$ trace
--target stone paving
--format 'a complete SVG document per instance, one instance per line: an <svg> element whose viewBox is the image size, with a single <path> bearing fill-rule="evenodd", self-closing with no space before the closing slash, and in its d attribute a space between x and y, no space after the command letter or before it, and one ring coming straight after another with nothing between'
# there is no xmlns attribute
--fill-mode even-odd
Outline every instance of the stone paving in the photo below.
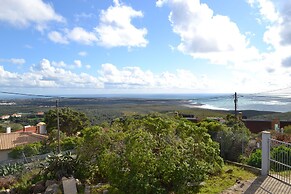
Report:
<svg viewBox="0 0 291 194"><path fill-rule="evenodd" d="M278 194L286 194L291 193L291 186L281 181L270 176L261 176L256 179L253 182L250 186L245 192L247 194L263 194L267 193Z"/></svg>
<svg viewBox="0 0 291 194"><path fill-rule="evenodd" d="M260 176L256 178L257 179L246 181L240 182L235 185L232 187L222 192L221 194L243 194L241 193L250 194L291 194L291 185L286 184L281 181L270 176Z"/></svg>

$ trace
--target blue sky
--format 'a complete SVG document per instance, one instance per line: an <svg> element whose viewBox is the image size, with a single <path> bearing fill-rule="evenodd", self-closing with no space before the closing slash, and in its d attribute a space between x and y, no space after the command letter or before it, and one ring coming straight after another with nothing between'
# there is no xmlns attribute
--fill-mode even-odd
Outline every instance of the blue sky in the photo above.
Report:
<svg viewBox="0 0 291 194"><path fill-rule="evenodd" d="M281 88L290 86L291 76L291 2L284 0L223 0L219 1L209 0L167 0L147 1L125 0L61 0L2 0L0 7L0 91L46 94L55 94L146 93L229 93L238 92L251 93Z"/></svg>

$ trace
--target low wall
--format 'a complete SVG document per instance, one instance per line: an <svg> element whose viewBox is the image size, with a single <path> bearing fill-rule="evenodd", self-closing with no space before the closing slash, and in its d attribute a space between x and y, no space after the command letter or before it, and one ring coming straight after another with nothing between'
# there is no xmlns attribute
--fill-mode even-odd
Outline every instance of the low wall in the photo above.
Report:
<svg viewBox="0 0 291 194"><path fill-rule="evenodd" d="M244 164L230 161L226 160L225 162L229 164L236 165L234 166L240 167L244 169L257 175L261 175L261 170L262 169L258 168Z"/></svg>

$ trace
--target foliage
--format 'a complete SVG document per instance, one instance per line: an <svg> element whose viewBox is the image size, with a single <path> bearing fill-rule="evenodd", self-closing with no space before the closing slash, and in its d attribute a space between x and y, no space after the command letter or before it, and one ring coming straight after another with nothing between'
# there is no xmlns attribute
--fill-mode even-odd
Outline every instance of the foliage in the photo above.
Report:
<svg viewBox="0 0 291 194"><path fill-rule="evenodd" d="M289 126L285 126L283 131L285 132L283 133L290 134L291 134L291 125L287 125Z"/></svg>
<svg viewBox="0 0 291 194"><path fill-rule="evenodd" d="M220 149L221 155L224 159L234 161L238 161L240 156L244 151L245 147L247 144L249 140L250 136L250 131L245 127L244 123L240 121L235 119L234 117L229 115L227 119L226 123L222 124L217 121L208 121L206 120L199 123L198 122L198 126L206 128L211 136L212 139L220 144Z"/></svg>
<svg viewBox="0 0 291 194"><path fill-rule="evenodd" d="M219 156L218 144L212 141L204 127L199 127L192 123L185 120L164 117L155 114L144 116L135 116L115 120L111 125L110 129L104 129L100 127L91 127L83 131L84 138L82 147L79 152L81 161L88 161L87 170L93 172L88 169L98 169L98 175L94 177L99 177L109 181L112 186L118 188L121 193L158 193L181 192L186 193L191 188L187 185L201 182L206 178L209 173L216 173L221 170L222 160Z"/></svg>
<svg viewBox="0 0 291 194"><path fill-rule="evenodd" d="M248 159L247 157L246 163L249 165L256 167L261 168L262 154L262 150L260 149L258 149L250 155Z"/></svg>
<svg viewBox="0 0 291 194"><path fill-rule="evenodd" d="M272 148L270 154L271 154L271 158L273 158L277 161L287 165L291 165L291 148L283 145L282 145ZM257 149L256 151L251 154L247 160L247 164L252 166L260 168L261 166L262 153L261 149ZM282 171L287 170L281 165L275 165L272 161L270 168L275 171Z"/></svg>
<svg viewBox="0 0 291 194"><path fill-rule="evenodd" d="M79 138L77 137L68 137L64 138L61 142L61 150L65 151L75 149L79 144Z"/></svg>
<svg viewBox="0 0 291 194"><path fill-rule="evenodd" d="M29 157L37 155L46 154L57 150L58 145L56 140L52 141L50 139L47 141L36 142L34 143L17 146L16 147L12 149L12 151L8 153L9 157L13 159L19 159L24 157ZM60 143L61 151L65 151L75 149L79 143L79 138L77 137L67 137L63 134L61 137Z"/></svg>
<svg viewBox="0 0 291 194"><path fill-rule="evenodd" d="M5 133L6 131L6 130L1 124L0 126L0 133Z"/></svg>
<svg viewBox="0 0 291 194"><path fill-rule="evenodd" d="M75 137L71 136L72 137L67 137L65 134L61 133L60 136L60 145L61 151L65 151L75 149L79 144L79 137ZM55 151L57 151L58 145L58 143L57 138L52 138L52 136L50 135L54 134L55 130L54 130L50 133L49 138L49 144L50 150Z"/></svg>
<svg viewBox="0 0 291 194"><path fill-rule="evenodd" d="M44 154L42 153L47 153L48 151L46 147L46 143L44 142L37 142L33 143L24 145L16 146L16 147L12 149L12 151L8 154L10 158L16 159L23 158L25 154L25 157L30 157L35 155Z"/></svg>
<svg viewBox="0 0 291 194"><path fill-rule="evenodd" d="M279 145L281 146L274 147L271 151L271 157L276 159L276 161L290 166L291 164L291 148L283 145ZM283 166L281 165L276 165L273 163L272 162L270 168L275 171L283 171L288 169L286 168L285 170Z"/></svg>
<svg viewBox="0 0 291 194"><path fill-rule="evenodd" d="M65 176L68 177L74 175L75 170L77 165L77 161L75 157L69 152L67 152L63 154L49 155L46 159L44 163L42 163L43 169L42 173L45 178L46 176L46 179L55 179L59 180L63 177Z"/></svg>
<svg viewBox="0 0 291 194"><path fill-rule="evenodd" d="M11 131L13 131L11 132L23 129L23 126L21 124L10 122L6 123L4 123L0 124L0 133L6 133L6 129L7 127L11 127Z"/></svg>
<svg viewBox="0 0 291 194"><path fill-rule="evenodd" d="M19 163L9 164L11 163L5 165L1 165L0 168L0 176L3 176L12 175L22 171L24 167L24 165Z"/></svg>
<svg viewBox="0 0 291 194"><path fill-rule="evenodd" d="M253 179L257 176L253 174L240 168L235 166L229 165L224 165L222 171L222 173L218 175L211 176L206 180L204 185L198 186L197 190L195 190L191 193L197 193L206 194L204 193L210 194L214 194L221 193L226 189L227 189L232 186L235 185L237 180L241 180L240 181Z"/></svg>
<svg viewBox="0 0 291 194"><path fill-rule="evenodd" d="M84 113L76 111L72 109L68 108L59 108L58 112L59 116L59 120L60 126L61 131L70 136L75 134L90 125L89 119L88 118ZM45 116L45 121L47 125L47 129L49 133L50 132L55 129L57 129L57 111L56 109L52 109L46 113Z"/></svg>
<svg viewBox="0 0 291 194"><path fill-rule="evenodd" d="M39 169L32 169L28 171L24 173L23 173L17 178L17 182L13 184L10 188L13 188L13 193L22 194L28 194L32 193L31 186L32 188L32 185L42 180L43 182L44 178L44 177L39 174Z"/></svg>

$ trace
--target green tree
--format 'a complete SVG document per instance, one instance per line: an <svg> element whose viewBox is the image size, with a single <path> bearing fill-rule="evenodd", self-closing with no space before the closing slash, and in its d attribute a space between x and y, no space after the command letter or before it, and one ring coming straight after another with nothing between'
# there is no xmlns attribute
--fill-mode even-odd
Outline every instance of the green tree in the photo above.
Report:
<svg viewBox="0 0 291 194"><path fill-rule="evenodd" d="M90 125L89 119L88 118L84 113L73 110L69 108L61 108L58 110L59 114L60 130L70 136L75 134ZM55 109L50 109L45 115L45 121L47 125L47 129L49 133L50 132L55 129L57 129L57 110Z"/></svg>
<svg viewBox="0 0 291 194"><path fill-rule="evenodd" d="M189 185L196 185L205 179L209 173L216 173L220 171L223 162L219 155L218 143L212 141L205 127L199 127L192 123L185 120L170 118L154 114L145 116L134 116L116 120L112 123L110 128L93 127L83 130L83 143L79 152L79 156L82 164L87 163L86 169L86 173L91 172L91 178L98 178L97 182L103 179L110 182L113 187L118 188L119 193L166 193L175 192L182 193L188 193L191 188Z"/></svg>
<svg viewBox="0 0 291 194"><path fill-rule="evenodd" d="M227 119L225 123L220 123L216 121L203 121L198 124L199 126L204 127L206 128L212 139L220 144L220 151L221 155L224 159L233 161L237 161L239 160L239 156L243 153L246 146L249 140L250 135L250 131L245 127L244 123L236 119L232 116L227 116Z"/></svg>

